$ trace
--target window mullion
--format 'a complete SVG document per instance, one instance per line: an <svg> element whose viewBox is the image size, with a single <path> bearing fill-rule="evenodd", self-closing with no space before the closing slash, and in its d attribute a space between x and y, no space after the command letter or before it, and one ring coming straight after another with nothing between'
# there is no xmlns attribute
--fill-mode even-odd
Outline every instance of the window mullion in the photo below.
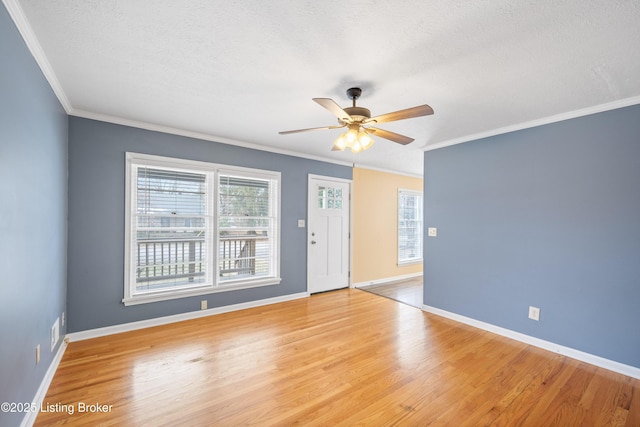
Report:
<svg viewBox="0 0 640 427"><path fill-rule="evenodd" d="M211 242L211 254L210 258L211 282L214 287L219 287L219 282L220 270L219 263L219 249L220 245L219 238L219 214L218 210L219 196L219 171L214 171L210 174L211 186L211 191L208 192L211 194L211 200L209 203L209 207L211 210L211 230L212 230L210 242Z"/></svg>
<svg viewBox="0 0 640 427"><path fill-rule="evenodd" d="M128 206L128 210L127 214L129 219L127 230L128 234L127 238L127 242L129 254L127 262L128 282L126 298L132 298L135 292L136 274L137 232L137 225L138 221L137 212L137 205L138 195L137 186L138 164L130 164L127 170L128 174L127 178L128 180L127 184L130 192L130 196L127 201Z"/></svg>

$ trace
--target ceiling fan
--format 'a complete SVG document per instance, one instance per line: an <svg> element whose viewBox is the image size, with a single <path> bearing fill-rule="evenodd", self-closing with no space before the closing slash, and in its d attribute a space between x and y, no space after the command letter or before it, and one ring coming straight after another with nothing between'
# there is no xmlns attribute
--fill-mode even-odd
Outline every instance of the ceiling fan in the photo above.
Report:
<svg viewBox="0 0 640 427"><path fill-rule="evenodd" d="M353 102L352 107L341 108L336 102L329 98L313 98L314 101L329 111L337 117L339 125L302 129L278 132L282 135L316 130L333 129L348 127L348 131L340 135L333 144L332 151L342 151L346 148L350 148L352 152L359 152L370 148L373 144L373 140L370 135L374 135L404 145L411 143L414 139L406 136L372 126L372 125L434 114L433 109L428 105L422 105L372 117L369 109L356 106L356 101L363 91L359 88L355 87L347 89L347 95Z"/></svg>

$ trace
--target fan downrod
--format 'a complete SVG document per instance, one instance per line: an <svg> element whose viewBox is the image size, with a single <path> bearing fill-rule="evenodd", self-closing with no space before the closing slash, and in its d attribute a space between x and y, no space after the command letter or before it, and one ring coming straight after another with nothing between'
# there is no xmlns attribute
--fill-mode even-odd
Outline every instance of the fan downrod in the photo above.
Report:
<svg viewBox="0 0 640 427"><path fill-rule="evenodd" d="M360 96L362 92L361 88L354 87L346 90L348 96L353 102L351 107L344 108L344 111L351 116L351 121L357 123L362 121L371 117L370 109L365 108L356 106L356 101ZM340 124L348 123L350 122L339 120Z"/></svg>

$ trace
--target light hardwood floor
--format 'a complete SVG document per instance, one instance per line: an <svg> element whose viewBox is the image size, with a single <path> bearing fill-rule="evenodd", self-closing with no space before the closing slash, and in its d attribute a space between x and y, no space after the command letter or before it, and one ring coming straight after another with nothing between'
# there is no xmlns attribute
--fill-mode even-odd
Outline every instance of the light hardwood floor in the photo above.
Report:
<svg viewBox="0 0 640 427"><path fill-rule="evenodd" d="M59 412L40 413L35 426L61 425L122 426L208 426L275 425L332 426L336 425L405 426L640 426L640 381L427 313L410 306L354 289L346 289L297 300L69 344L43 405L73 405L75 413ZM79 403L111 405L109 413L77 413Z"/></svg>
<svg viewBox="0 0 640 427"><path fill-rule="evenodd" d="M423 278L421 275L420 277L388 283L368 286L359 288L365 291L388 298L419 308L421 308L423 304Z"/></svg>

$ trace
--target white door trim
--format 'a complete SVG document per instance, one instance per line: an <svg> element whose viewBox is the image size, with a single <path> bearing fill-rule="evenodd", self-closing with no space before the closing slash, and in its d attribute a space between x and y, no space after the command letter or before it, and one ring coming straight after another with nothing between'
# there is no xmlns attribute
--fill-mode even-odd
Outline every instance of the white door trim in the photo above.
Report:
<svg viewBox="0 0 640 427"><path fill-rule="evenodd" d="M348 287L353 288L352 274L353 269L352 262L353 258L352 256L353 248L351 236L353 235L353 206L352 202L353 180L341 178L325 176L314 174L308 174L307 197L306 239L307 263L307 283L306 290L309 294L310 270L309 247L310 238L309 225L312 198L309 190L311 186L312 179L317 179L338 182L347 184L349 188L349 198L348 202L349 208L349 227L348 256L349 273L348 278ZM315 202L315 197L313 197L313 201Z"/></svg>

